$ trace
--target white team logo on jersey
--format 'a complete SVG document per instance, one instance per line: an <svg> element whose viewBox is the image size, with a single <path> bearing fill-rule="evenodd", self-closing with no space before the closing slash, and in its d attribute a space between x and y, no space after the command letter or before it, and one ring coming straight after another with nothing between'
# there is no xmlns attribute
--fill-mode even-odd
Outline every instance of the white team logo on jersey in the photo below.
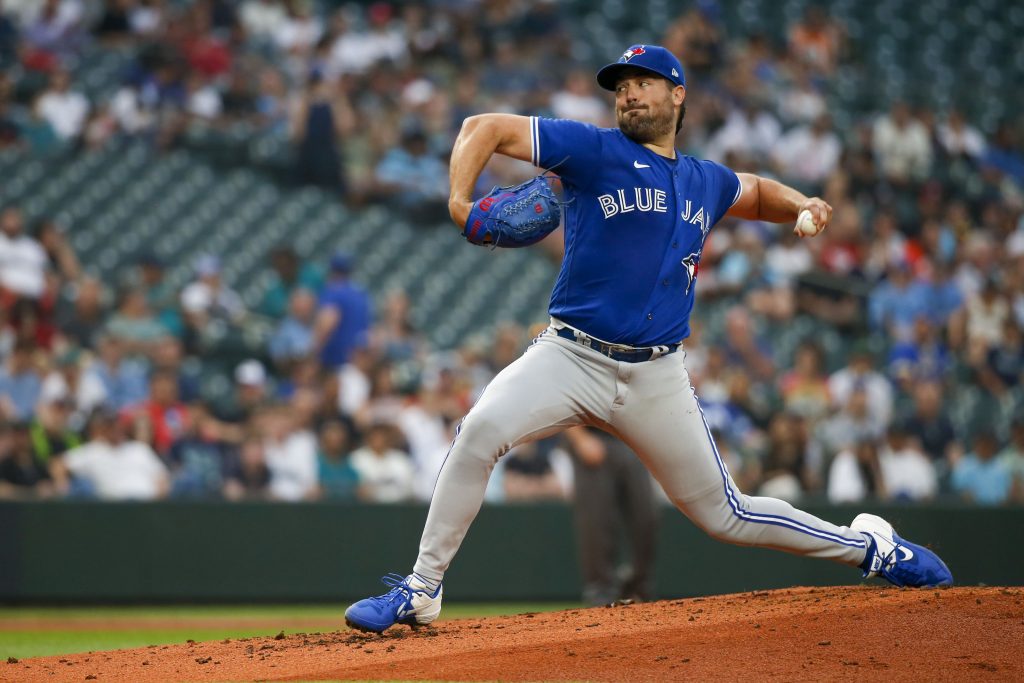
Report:
<svg viewBox="0 0 1024 683"><path fill-rule="evenodd" d="M634 211L645 212L668 213L667 194L664 190L653 188L643 188L635 187L630 191L623 189L616 190L614 194L604 194L597 197L600 206L605 219L621 214L629 213Z"/></svg>
<svg viewBox="0 0 1024 683"><path fill-rule="evenodd" d="M685 200L685 206L680 215L682 220L698 226L700 229L705 239L711 227L710 215L703 206L699 206L695 212L693 209L693 202L690 200Z"/></svg>

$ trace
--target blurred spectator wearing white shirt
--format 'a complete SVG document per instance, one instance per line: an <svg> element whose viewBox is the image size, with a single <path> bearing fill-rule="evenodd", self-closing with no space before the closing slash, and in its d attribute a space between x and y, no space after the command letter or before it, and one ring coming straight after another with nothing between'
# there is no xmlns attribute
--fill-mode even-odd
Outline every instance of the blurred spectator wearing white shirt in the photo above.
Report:
<svg viewBox="0 0 1024 683"><path fill-rule="evenodd" d="M551 106L553 114L556 118L570 119L592 124L596 126L608 126L608 106L603 100L595 95L592 85L593 77L587 72L575 70L568 75L562 88L551 97Z"/></svg>
<svg viewBox="0 0 1024 683"><path fill-rule="evenodd" d="M394 447L396 429L389 424L375 424L368 429L365 436L365 445L351 454L350 462L360 477L359 498L365 502L382 503L395 503L409 500L413 497L414 468L411 458L404 452Z"/></svg>
<svg viewBox="0 0 1024 683"><path fill-rule="evenodd" d="M873 141L874 153L883 176L892 182L903 184L909 182L923 180L930 171L932 163L932 150L931 141L926 127L913 116L908 105L903 102L896 102L889 113L881 116L875 122L873 132Z"/></svg>
<svg viewBox="0 0 1024 683"><path fill-rule="evenodd" d="M269 42L277 30L287 20L287 14L284 5L277 0L248 0L242 4L239 15L240 21L250 39Z"/></svg>
<svg viewBox="0 0 1024 683"><path fill-rule="evenodd" d="M297 426L288 409L268 409L256 418L263 436L263 442L266 464L270 474L269 490L271 497L278 500L294 502L312 498L318 493L318 477L317 440L313 432Z"/></svg>
<svg viewBox="0 0 1024 683"><path fill-rule="evenodd" d="M820 187L834 171L838 164L842 149L841 142L833 130L830 117L825 113L815 119L813 124L797 126L781 137L774 147L773 156L783 177L804 186Z"/></svg>
<svg viewBox="0 0 1024 683"><path fill-rule="evenodd" d="M962 113L958 110L951 110L948 115L946 121L937 127L937 135L939 142L946 153L953 157L967 157L973 159L979 158L985 150L986 144L983 135L965 120Z"/></svg>
<svg viewBox="0 0 1024 683"><path fill-rule="evenodd" d="M781 134L781 127L774 115L753 102L747 101L742 108L734 109L728 116L724 125L712 135L705 151L706 158L723 163L729 154L738 154L745 158L759 161L768 158L775 147Z"/></svg>
<svg viewBox="0 0 1024 683"><path fill-rule="evenodd" d="M89 419L89 442L67 452L63 457L55 460L50 468L58 488L63 493L93 495L102 500L153 500L165 497L170 489L167 468L148 444L127 438L121 420L112 412L100 410Z"/></svg>
<svg viewBox="0 0 1024 683"><path fill-rule="evenodd" d="M67 141L78 138L83 132L90 108L89 100L79 92L71 90L71 83L69 73L63 70L58 70L52 75L49 88L43 93L39 101L40 113L62 140Z"/></svg>
<svg viewBox="0 0 1024 683"><path fill-rule="evenodd" d="M885 446L881 449L879 456L886 494L889 499L907 501L923 501L933 498L938 490L937 474L932 463L916 444L914 440L909 438L906 430L903 426L896 424L889 428Z"/></svg>
<svg viewBox="0 0 1024 683"><path fill-rule="evenodd" d="M23 217L19 208L7 207L0 215L0 304L10 310L15 300L22 298L36 300L43 294L45 287L45 277L48 261L44 249L37 240L23 232Z"/></svg>

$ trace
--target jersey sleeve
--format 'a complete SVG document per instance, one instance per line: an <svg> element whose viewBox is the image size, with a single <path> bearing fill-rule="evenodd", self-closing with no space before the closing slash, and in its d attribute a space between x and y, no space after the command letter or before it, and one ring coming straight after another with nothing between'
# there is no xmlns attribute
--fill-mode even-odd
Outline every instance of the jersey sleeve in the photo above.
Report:
<svg viewBox="0 0 1024 683"><path fill-rule="evenodd" d="M539 168L550 169L564 179L574 184L586 185L600 169L599 161L601 154L602 142L599 129L592 125L570 120L531 117L531 162Z"/></svg>
<svg viewBox="0 0 1024 683"><path fill-rule="evenodd" d="M736 173L730 169L716 162L706 160L701 162L704 169L706 181L706 206L713 207L712 225L717 224L731 207L738 201L742 189L740 181Z"/></svg>

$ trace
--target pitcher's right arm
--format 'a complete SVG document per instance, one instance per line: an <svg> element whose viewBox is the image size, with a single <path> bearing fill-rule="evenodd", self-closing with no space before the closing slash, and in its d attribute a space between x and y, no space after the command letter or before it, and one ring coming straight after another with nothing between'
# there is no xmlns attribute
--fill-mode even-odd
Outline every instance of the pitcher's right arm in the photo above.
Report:
<svg viewBox="0 0 1024 683"><path fill-rule="evenodd" d="M453 221L460 229L464 228L473 203L472 194L479 175L493 154L497 153L524 161L531 161L531 134L529 117L509 114L492 113L473 116L465 119L453 147L450 162L450 186L449 211Z"/></svg>

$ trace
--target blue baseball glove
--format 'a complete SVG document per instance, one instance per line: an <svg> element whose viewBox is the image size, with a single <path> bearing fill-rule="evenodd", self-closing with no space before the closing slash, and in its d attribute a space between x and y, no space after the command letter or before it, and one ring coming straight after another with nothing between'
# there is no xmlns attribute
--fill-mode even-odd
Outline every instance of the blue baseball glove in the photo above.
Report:
<svg viewBox="0 0 1024 683"><path fill-rule="evenodd" d="M496 187L487 195L475 201L467 219L462 235L473 244L507 248L513 248L529 246L541 240L557 228L560 222L560 203L552 191L549 182L550 176L541 175L519 185L510 187Z"/></svg>

